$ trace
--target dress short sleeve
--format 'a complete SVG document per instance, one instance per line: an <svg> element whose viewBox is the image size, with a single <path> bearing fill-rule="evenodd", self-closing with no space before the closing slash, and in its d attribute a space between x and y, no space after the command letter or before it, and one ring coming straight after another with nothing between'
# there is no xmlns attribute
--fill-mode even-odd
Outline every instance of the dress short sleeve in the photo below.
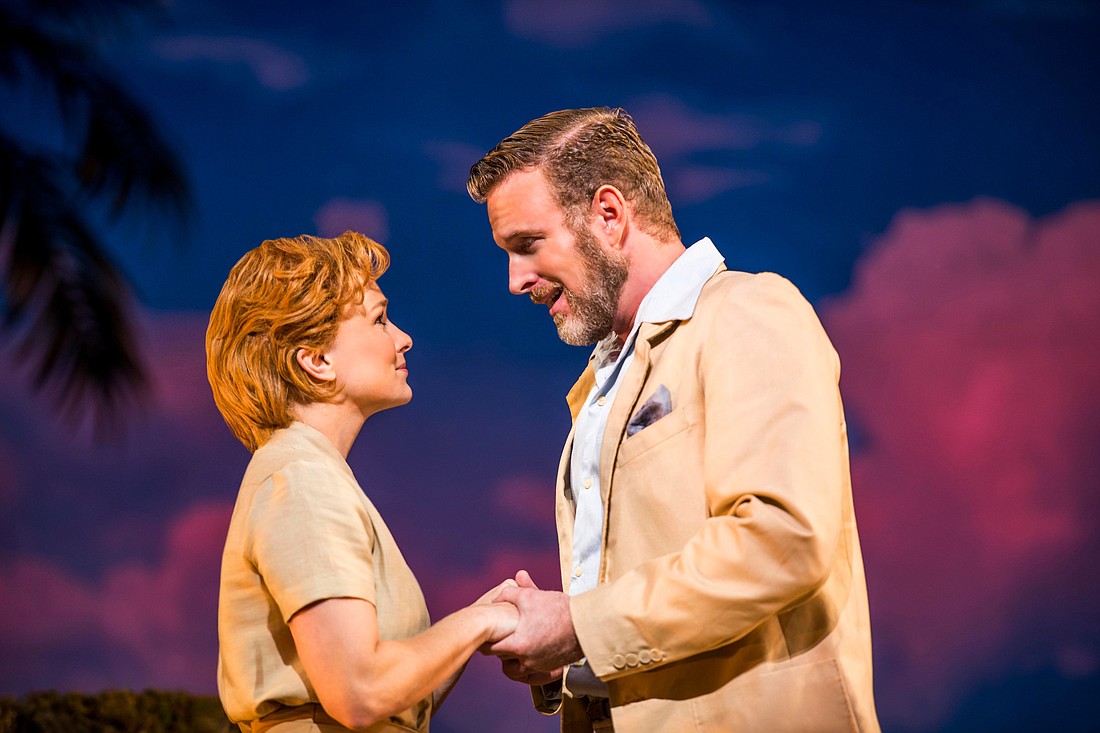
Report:
<svg viewBox="0 0 1100 733"><path fill-rule="evenodd" d="M254 497L249 524L252 529L251 558L276 604L284 622L309 604L329 598L343 597L358 598L376 603L373 565L374 531L360 488L323 462L293 461L285 465L265 479Z"/></svg>

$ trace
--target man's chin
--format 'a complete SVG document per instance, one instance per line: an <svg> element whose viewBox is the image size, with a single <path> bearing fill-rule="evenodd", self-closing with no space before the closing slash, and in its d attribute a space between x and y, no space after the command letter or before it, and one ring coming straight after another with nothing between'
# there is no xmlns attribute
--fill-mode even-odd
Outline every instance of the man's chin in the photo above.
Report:
<svg viewBox="0 0 1100 733"><path fill-rule="evenodd" d="M555 316L554 319L560 340L571 346L587 346L595 344L604 338L607 333L594 333L595 329L583 323L579 323L564 316Z"/></svg>

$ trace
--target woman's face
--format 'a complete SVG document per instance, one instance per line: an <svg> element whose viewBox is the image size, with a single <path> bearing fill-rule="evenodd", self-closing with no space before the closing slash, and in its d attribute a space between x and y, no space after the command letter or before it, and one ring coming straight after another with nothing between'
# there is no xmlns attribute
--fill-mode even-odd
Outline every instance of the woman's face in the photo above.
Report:
<svg viewBox="0 0 1100 733"><path fill-rule="evenodd" d="M412 339L388 319L387 309L388 301L375 282L365 289L362 303L348 306L338 327L336 338L326 352L344 397L358 406L364 417L385 409L406 404L412 398L412 391L407 382L408 370L405 355L412 345Z"/></svg>

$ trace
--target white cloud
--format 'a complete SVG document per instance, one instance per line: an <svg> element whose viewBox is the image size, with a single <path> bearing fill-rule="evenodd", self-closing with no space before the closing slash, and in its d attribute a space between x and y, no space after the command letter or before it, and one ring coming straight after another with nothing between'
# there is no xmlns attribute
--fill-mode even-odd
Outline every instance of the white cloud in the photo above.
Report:
<svg viewBox="0 0 1100 733"><path fill-rule="evenodd" d="M180 62L212 62L223 65L243 65L250 71L261 86L276 91L286 91L300 87L307 83L311 76L308 66L302 58L269 42L254 38L227 36L179 36L155 39L152 46L155 54L166 60Z"/></svg>

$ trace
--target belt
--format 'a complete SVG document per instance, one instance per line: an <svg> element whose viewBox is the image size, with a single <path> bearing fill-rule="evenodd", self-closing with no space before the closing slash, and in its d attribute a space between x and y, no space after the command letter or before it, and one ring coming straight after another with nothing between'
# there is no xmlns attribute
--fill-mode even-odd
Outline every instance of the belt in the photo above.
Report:
<svg viewBox="0 0 1100 733"><path fill-rule="evenodd" d="M313 703L296 706L285 706L250 723L240 724L241 729L250 733L263 733L272 727L278 724L296 720L310 720L317 723L343 727L341 723L327 714L321 705Z"/></svg>

